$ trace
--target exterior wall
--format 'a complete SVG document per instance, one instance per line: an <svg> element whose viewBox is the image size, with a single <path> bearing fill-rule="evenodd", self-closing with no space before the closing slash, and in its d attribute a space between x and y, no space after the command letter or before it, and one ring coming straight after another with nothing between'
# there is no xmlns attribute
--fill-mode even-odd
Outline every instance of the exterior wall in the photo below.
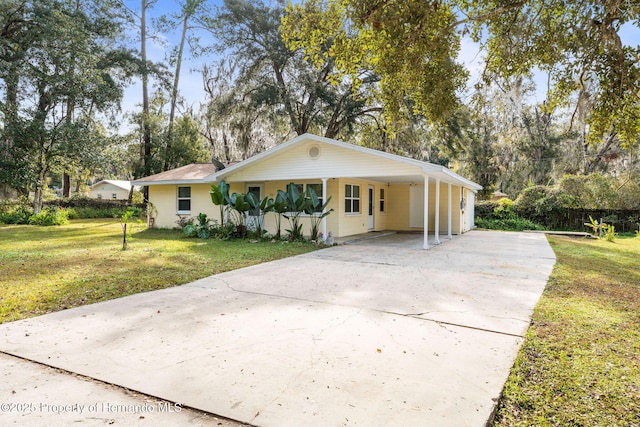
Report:
<svg viewBox="0 0 640 427"><path fill-rule="evenodd" d="M381 230L390 229L389 225L397 215L403 215L408 218L407 211L398 208L394 200L402 200L407 203L408 198L403 199L393 196L396 185L391 185L359 179L343 178L339 179L328 179L326 183L327 187L327 197L332 197L326 209L334 209L326 218L326 230L332 232L334 237L340 237L369 232L368 223L369 184L374 187L374 230ZM291 180L236 182L230 183L230 192L246 192L249 185L258 185L262 187L261 197L275 198L279 190L285 190L289 182L294 182L298 184L322 184L322 179L299 179ZM360 213L345 213L345 188L345 184L360 185ZM276 213L267 213L264 218L263 226L271 235L276 233ZM309 216L304 214L300 217L304 235L310 236L311 230L311 221ZM380 188L385 188L385 198L386 212L380 212ZM281 233L286 234L285 230L290 227L288 220L283 216L281 226ZM171 195L174 199L172 206L164 206L165 210L171 207L175 212L175 200L176 186L172 186L173 188ZM408 185L398 186L408 192ZM196 211L192 216L198 215ZM404 222L408 224L408 219Z"/></svg>
<svg viewBox="0 0 640 427"><path fill-rule="evenodd" d="M461 192L462 188L458 186L452 186L452 234L462 234L462 213L460 207L461 196Z"/></svg>
<svg viewBox="0 0 640 427"><path fill-rule="evenodd" d="M390 191L390 198L393 208L389 210L389 215L390 219L387 224L389 230L406 231L415 231L424 230L421 226L415 227L411 227L409 217L411 194L410 188L414 186L420 195L424 194L424 185L396 184L392 184ZM460 234L462 227L462 213L460 209L461 186L451 185L451 234ZM446 235L448 230L447 228L449 201L448 184L444 182L440 182L440 211L439 228L438 233L441 235ZM433 232L435 228L436 218L435 214L436 204L436 186L435 182L429 182L429 232ZM424 203L423 198L420 198L420 204ZM422 223L422 218L417 222Z"/></svg>
<svg viewBox="0 0 640 427"><path fill-rule="evenodd" d="M185 184L180 186L191 186L191 210L189 214L177 214L177 192L178 185L153 185L149 186L149 200L153 205L156 211L154 222L154 227L161 228L175 228L180 217L195 217L200 213L206 213L210 218L220 221L219 207L214 205L210 200L210 184L199 184L191 185Z"/></svg>
<svg viewBox="0 0 640 427"><path fill-rule="evenodd" d="M406 231L410 230L409 218L410 204L410 193L410 184L389 184L386 205L387 203L386 224L385 229L390 230Z"/></svg>
<svg viewBox="0 0 640 427"><path fill-rule="evenodd" d="M471 230L475 228L475 193L468 190L467 192L466 213L468 216L467 223L469 228L465 231Z"/></svg>
<svg viewBox="0 0 640 427"><path fill-rule="evenodd" d="M369 181L347 178L342 179L338 179L337 198L337 204L336 215L338 219L338 232L333 234L340 237L364 233L368 232L368 189ZM360 185L360 213L345 213L345 185Z"/></svg>
<svg viewBox="0 0 640 427"><path fill-rule="evenodd" d="M335 209L326 217L327 231L331 231L334 237L341 237L369 232L368 225L369 184L374 187L374 231L389 230L405 231L422 230L421 227L412 228L409 221L410 201L410 184L388 184L359 179L345 178L327 179L327 196L332 197L327 209ZM177 185L149 185L149 199L157 211L153 226L161 228L174 228L179 217L177 213ZM452 228L452 235L467 231L473 227L473 210L468 208L473 199L473 193L458 186L452 185ZM220 221L219 208L210 201L210 184L191 184L191 214L181 214L182 217L195 217L200 213L206 213L210 218ZM262 197L275 198L279 189L285 190L287 185L291 180L267 181L235 182L230 184L230 192L246 192L248 185L262 185ZM345 184L360 185L360 213L345 213L345 188ZM447 183L441 183L440 194L440 219L439 235L446 235L447 231L448 187ZM429 228L432 233L435 226L435 182L431 182L429 190ZM276 233L276 214L268 213L264 219L264 227L271 235ZM304 235L309 236L311 231L311 222L308 216L302 215L301 220ZM385 202L386 212L380 212L380 188L385 188ZM323 183L320 179L294 180L296 184ZM460 211L461 190L463 190L466 203L464 214ZM287 218L282 218L281 231L286 234L285 230L290 227Z"/></svg>
<svg viewBox="0 0 640 427"><path fill-rule="evenodd" d="M106 200L127 200L130 192L126 190L108 183L105 183L94 187L90 190L88 194L90 198L100 198ZM116 198L114 199L112 194L116 194Z"/></svg>
<svg viewBox="0 0 640 427"><path fill-rule="evenodd" d="M451 234L461 234L461 215L460 202L461 198L460 193L462 188L459 186L451 185ZM440 196L440 223L439 231L440 235L446 235L448 231L448 213L449 201L448 184L441 181Z"/></svg>

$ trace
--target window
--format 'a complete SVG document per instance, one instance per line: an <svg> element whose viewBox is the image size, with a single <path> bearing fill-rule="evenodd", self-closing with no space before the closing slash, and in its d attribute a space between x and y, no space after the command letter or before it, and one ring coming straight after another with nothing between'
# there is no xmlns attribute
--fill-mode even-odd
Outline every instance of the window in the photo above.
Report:
<svg viewBox="0 0 640 427"><path fill-rule="evenodd" d="M315 207L315 212L321 212L321 206L322 206L324 202L322 196L322 184L307 184L307 189L312 188L317 196L319 201L319 206Z"/></svg>
<svg viewBox="0 0 640 427"><path fill-rule="evenodd" d="M191 213L191 187L178 187L178 191L177 206L178 213Z"/></svg>
<svg viewBox="0 0 640 427"><path fill-rule="evenodd" d="M97 193L97 199L102 199L102 194L101 193Z"/></svg>
<svg viewBox="0 0 640 427"><path fill-rule="evenodd" d="M345 187L345 213L360 213L360 186L356 185L346 184Z"/></svg>
<svg viewBox="0 0 640 427"><path fill-rule="evenodd" d="M112 199L115 199L113 200L117 199L117 193L112 193Z"/></svg>
<svg viewBox="0 0 640 427"><path fill-rule="evenodd" d="M379 205L380 209L379 209L381 213L385 212L385 189L381 188L380 191Z"/></svg>

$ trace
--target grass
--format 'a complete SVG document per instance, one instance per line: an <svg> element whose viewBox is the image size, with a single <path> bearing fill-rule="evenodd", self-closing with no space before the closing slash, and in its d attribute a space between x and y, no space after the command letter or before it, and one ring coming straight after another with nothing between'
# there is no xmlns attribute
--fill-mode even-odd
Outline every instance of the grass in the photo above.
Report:
<svg viewBox="0 0 640 427"><path fill-rule="evenodd" d="M214 274L314 250L315 245L304 243L283 243L187 239L177 230L145 230L144 225L134 224L133 232L128 241L128 250L122 251L122 229L118 220L95 220L76 220L65 226L45 227L18 225L0 225L0 323L11 321L132 294L175 286Z"/></svg>
<svg viewBox="0 0 640 427"><path fill-rule="evenodd" d="M640 238L620 238L615 241L577 239L555 236L548 238L557 256L557 261L548 285L536 307L530 327L506 385L493 426L640 426L640 263Z"/></svg>

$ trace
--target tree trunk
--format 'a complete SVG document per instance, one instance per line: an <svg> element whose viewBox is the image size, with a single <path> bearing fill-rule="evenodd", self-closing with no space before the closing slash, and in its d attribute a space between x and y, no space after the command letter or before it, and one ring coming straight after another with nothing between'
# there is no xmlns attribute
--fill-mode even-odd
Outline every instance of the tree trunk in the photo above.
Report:
<svg viewBox="0 0 640 427"><path fill-rule="evenodd" d="M63 173L63 191L62 195L65 199L70 197L70 187L71 185L70 180L70 176L66 171L64 172Z"/></svg>
<svg viewBox="0 0 640 427"><path fill-rule="evenodd" d="M151 131L149 123L149 107L148 84L147 53L146 55L146 11L150 4L149 0L141 0L141 20L140 24L141 48L141 59L143 64L142 75L142 92L143 103L142 126L143 135L142 139L143 149L143 166L144 176L151 176ZM146 185L143 191L145 204L148 200L148 188Z"/></svg>
<svg viewBox="0 0 640 427"><path fill-rule="evenodd" d="M176 66L171 96L171 101L168 127L166 141L166 150L163 170L165 171L169 169L170 165L170 160L172 145L175 113L177 101L179 81L182 60L184 48L188 27L188 21L190 17L190 14L186 13L183 19L183 24L180 43L176 62Z"/></svg>

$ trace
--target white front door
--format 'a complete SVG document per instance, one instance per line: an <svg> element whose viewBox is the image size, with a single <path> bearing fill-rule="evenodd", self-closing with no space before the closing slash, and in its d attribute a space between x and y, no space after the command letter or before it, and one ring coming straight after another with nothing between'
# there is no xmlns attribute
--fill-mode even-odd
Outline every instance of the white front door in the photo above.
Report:
<svg viewBox="0 0 640 427"><path fill-rule="evenodd" d="M368 229L370 230L374 229L374 210L375 206L374 199L375 189L373 186L369 186L368 193L369 196L368 201Z"/></svg>

